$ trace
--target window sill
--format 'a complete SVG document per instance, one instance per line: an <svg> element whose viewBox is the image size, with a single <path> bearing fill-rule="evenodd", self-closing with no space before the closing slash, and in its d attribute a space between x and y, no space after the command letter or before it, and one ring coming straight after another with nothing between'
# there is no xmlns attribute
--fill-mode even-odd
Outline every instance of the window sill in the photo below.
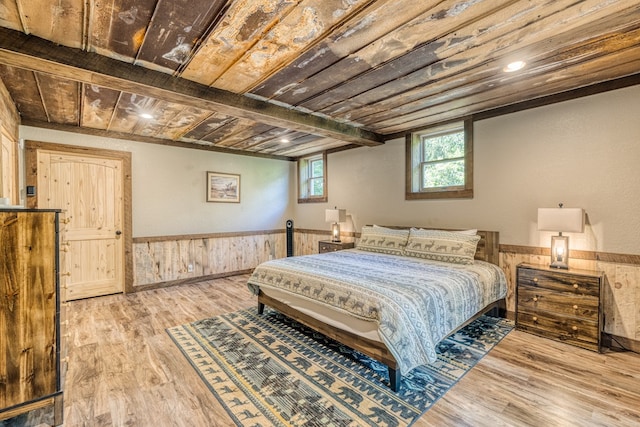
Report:
<svg viewBox="0 0 640 427"><path fill-rule="evenodd" d="M417 192L410 192L405 194L405 200L437 199L450 199L457 198L461 199L464 198L469 199L473 198L473 189L469 189L465 190L443 191Z"/></svg>
<svg viewBox="0 0 640 427"><path fill-rule="evenodd" d="M299 205L301 203L324 203L328 202L328 197L320 197L316 198L299 198L298 201Z"/></svg>

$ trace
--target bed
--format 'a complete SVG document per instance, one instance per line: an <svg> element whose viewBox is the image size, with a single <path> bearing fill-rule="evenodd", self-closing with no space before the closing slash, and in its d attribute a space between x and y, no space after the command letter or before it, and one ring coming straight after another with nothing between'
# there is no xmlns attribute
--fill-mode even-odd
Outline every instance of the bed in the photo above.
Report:
<svg viewBox="0 0 640 427"><path fill-rule="evenodd" d="M489 310L500 309L504 311L507 288L505 275L498 266L498 232L470 230L460 231L364 226L356 249L272 260L259 265L248 279L248 287L258 296L258 310L262 314L265 304L330 337L387 365L389 369L390 388L398 390L402 375L416 367L436 360L436 346L443 339Z"/></svg>

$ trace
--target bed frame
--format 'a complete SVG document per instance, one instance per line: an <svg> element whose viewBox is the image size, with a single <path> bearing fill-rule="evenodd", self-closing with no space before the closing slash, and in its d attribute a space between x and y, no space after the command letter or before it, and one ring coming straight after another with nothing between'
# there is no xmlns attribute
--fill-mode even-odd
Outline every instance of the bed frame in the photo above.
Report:
<svg viewBox="0 0 640 427"><path fill-rule="evenodd" d="M299 311L276 299L269 297L260 291L258 297L258 313L263 314L265 305L273 308L285 315L325 335L386 365L389 373L390 387L394 392L399 390L401 379L401 375L397 368L397 362L384 343L364 338L327 324ZM478 230L478 235L482 236L478 243L475 258L499 265L499 232ZM506 302L504 298L487 306L458 328L458 330L467 325L482 315L491 312L493 316L506 317ZM388 227L400 229L408 227Z"/></svg>

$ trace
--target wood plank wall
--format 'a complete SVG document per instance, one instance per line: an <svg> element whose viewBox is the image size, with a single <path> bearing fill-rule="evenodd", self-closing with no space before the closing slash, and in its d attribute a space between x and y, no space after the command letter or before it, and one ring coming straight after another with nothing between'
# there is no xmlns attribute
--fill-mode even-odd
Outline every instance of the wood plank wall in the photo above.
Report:
<svg viewBox="0 0 640 427"><path fill-rule="evenodd" d="M0 80L0 122L7 133L14 141L18 141L18 136L20 120L19 114L16 106L2 80Z"/></svg>
<svg viewBox="0 0 640 427"><path fill-rule="evenodd" d="M208 278L221 277L250 271L260 263L275 258L286 257L286 241L284 229L273 231L261 231L246 233L222 233L198 235L143 237L133 239L134 267L134 289L138 290L196 281ZM194 271L188 271L190 263Z"/></svg>
<svg viewBox="0 0 640 427"><path fill-rule="evenodd" d="M135 275L134 289L138 290L196 281L208 277L218 277L248 272L262 262L272 258L286 257L286 238L284 230L274 230L261 232L143 238L134 238ZM573 268L605 271L605 333L640 343L640 256L572 251L576 256L569 261ZM500 245L501 254L500 265L505 272L509 285L507 300L507 311L515 313L515 282L516 266L523 262L543 265L548 263L548 249L541 248ZM318 253L318 241L330 239L329 231L318 230L296 229L294 235L294 256ZM342 241L358 241L352 233L342 237ZM188 272L188 263L194 263L194 272Z"/></svg>
<svg viewBox="0 0 640 427"><path fill-rule="evenodd" d="M18 133L20 121L17 108L3 82L0 79L0 197L8 197L10 200L10 204L17 204L21 201L19 199L18 178L19 169L18 162Z"/></svg>

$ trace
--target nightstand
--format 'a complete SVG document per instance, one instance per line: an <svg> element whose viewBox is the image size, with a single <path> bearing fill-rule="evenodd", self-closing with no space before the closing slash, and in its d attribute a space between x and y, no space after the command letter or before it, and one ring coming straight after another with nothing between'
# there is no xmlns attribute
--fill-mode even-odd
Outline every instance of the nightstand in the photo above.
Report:
<svg viewBox="0 0 640 427"><path fill-rule="evenodd" d="M319 246L318 250L320 254L324 253L337 251L345 249L350 249L355 247L355 242L341 242L323 241L319 241Z"/></svg>
<svg viewBox="0 0 640 427"><path fill-rule="evenodd" d="M576 269L560 270L538 265L522 264L517 266L516 306L516 325L517 329L591 350L601 351L601 332L603 328L603 318L602 301L604 277L602 272Z"/></svg>

